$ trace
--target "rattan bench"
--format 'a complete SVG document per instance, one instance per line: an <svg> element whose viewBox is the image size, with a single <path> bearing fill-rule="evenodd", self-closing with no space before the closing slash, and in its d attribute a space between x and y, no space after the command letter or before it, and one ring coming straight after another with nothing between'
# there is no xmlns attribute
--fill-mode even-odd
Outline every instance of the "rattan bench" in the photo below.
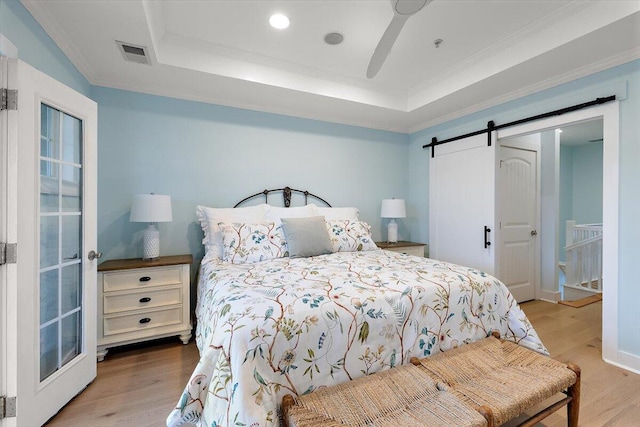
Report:
<svg viewBox="0 0 640 427"><path fill-rule="evenodd" d="M487 425L487 420L476 410L445 390L440 390L437 385L420 366L405 365L335 386L319 390L296 399L291 395L284 396L282 405L283 413L283 422L285 427L309 427L313 426L332 427L344 426L359 427L388 427L392 426L405 427L435 426L450 427L478 427Z"/></svg>
<svg viewBox="0 0 640 427"><path fill-rule="evenodd" d="M489 426L498 426L521 415L530 409L563 391L567 396L561 400L545 408L519 425L530 427L567 404L568 427L578 426L580 387L580 368L573 364L565 364L527 349L512 342L490 337L489 338L420 360L413 358L411 363L424 367L431 377L447 386L449 392L473 407L480 407L489 412Z"/></svg>
<svg viewBox="0 0 640 427"><path fill-rule="evenodd" d="M407 427L430 426L498 426L514 418L560 392L565 392L568 396L539 412L520 425L531 426L567 404L568 426L576 427L578 420L580 388L580 371L577 366L564 364L510 342L491 337L483 340L423 359L412 358L412 364L392 369L314 392L298 398L286 394L282 403L284 427L305 427L320 426L327 427L350 426L354 427L399 426Z"/></svg>

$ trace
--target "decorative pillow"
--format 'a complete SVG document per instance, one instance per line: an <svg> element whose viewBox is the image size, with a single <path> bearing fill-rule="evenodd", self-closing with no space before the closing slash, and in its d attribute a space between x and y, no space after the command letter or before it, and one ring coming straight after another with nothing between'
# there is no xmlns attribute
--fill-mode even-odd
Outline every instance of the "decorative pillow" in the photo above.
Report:
<svg viewBox="0 0 640 427"><path fill-rule="evenodd" d="M221 231L223 252L222 261L237 264L255 262L288 256L286 241L282 232L282 226L277 226L273 223L232 223L220 222L217 224Z"/></svg>
<svg viewBox="0 0 640 427"><path fill-rule="evenodd" d="M332 246L325 223L324 217L320 216L315 217L295 218L282 218L282 227L285 236L290 257L306 257L332 253Z"/></svg>
<svg viewBox="0 0 640 427"><path fill-rule="evenodd" d="M354 222L359 220L359 210L354 207L318 207L317 205L316 209L317 215L321 215L325 217L325 220L331 221L332 220L348 220Z"/></svg>
<svg viewBox="0 0 640 427"><path fill-rule="evenodd" d="M265 223L266 203L261 205L239 208L214 208L203 206L196 206L196 215L200 223L204 233L203 243L205 247L206 252L205 256L210 256L221 259L223 255L222 240L222 233L218 225L219 222L236 223Z"/></svg>
<svg viewBox="0 0 640 427"><path fill-rule="evenodd" d="M342 252L365 251L378 249L370 235L370 226L364 221L334 220L330 221L326 221L326 227L329 233L334 252Z"/></svg>
<svg viewBox="0 0 640 427"><path fill-rule="evenodd" d="M317 216L315 204L308 204L308 205L297 207L279 207L268 205L267 204L265 216L267 222L273 222L279 225L282 218L296 218Z"/></svg>

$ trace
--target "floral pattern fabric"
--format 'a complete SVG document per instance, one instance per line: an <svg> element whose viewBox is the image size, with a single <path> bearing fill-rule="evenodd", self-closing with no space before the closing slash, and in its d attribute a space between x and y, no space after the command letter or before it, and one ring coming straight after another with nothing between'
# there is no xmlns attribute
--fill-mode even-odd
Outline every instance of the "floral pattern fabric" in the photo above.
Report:
<svg viewBox="0 0 640 427"><path fill-rule="evenodd" d="M276 225L272 223L230 223L220 222L218 225L222 232L223 262L238 264L248 262L254 262L263 261L288 256L288 250L282 227L282 224Z"/></svg>
<svg viewBox="0 0 640 427"><path fill-rule="evenodd" d="M365 221L335 220L327 220L326 223L333 247L333 252L341 252L364 251L375 250L377 248L370 234L370 227Z"/></svg>
<svg viewBox="0 0 640 427"><path fill-rule="evenodd" d="M191 423L201 426L233 426L270 427L279 425L279 406L284 394L300 395L407 363L412 356L424 357L481 339L498 330L503 337L544 354L548 354L529 321L505 286L495 278L478 270L429 259L380 250L353 252L343 252L307 258L277 258L266 262L226 264L210 260L202 263L198 291L196 339L201 357L178 403L166 421L169 426Z"/></svg>

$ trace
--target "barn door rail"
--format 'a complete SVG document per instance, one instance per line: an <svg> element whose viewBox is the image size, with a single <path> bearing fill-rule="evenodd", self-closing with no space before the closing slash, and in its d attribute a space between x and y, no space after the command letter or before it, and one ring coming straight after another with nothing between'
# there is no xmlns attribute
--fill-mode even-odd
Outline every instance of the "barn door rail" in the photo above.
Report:
<svg viewBox="0 0 640 427"><path fill-rule="evenodd" d="M444 140L438 141L436 137L432 138L431 143L423 145L422 149L431 148L431 158L435 157L435 147L439 145L482 134L486 132L488 135L488 146L491 146L491 132L497 130L512 126L523 124L529 122L546 118L556 116L590 107L596 105L598 105L616 100L616 95L611 95L611 96L596 98L595 100L571 106L541 114L533 116L498 125L495 125L494 121L489 121L487 124L487 128L461 135L450 138Z"/></svg>

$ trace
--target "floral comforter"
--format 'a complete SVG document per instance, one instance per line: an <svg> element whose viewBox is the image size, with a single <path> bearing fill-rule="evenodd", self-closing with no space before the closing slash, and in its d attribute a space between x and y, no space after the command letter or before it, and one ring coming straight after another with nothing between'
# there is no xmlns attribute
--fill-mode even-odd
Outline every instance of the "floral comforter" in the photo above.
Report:
<svg viewBox="0 0 640 427"><path fill-rule="evenodd" d="M496 329L502 336L542 353L547 352L525 315L504 285L495 278L480 271L439 261L380 250L363 252L343 252L302 259L281 258L262 262L239 264L226 264L211 260L202 262L198 288L197 325L196 338L201 357L175 409L166 420L169 427L192 423L201 426L238 426L263 427L279 425L279 404L285 394L303 395L318 389L407 363L412 356L423 357L483 338Z"/></svg>

